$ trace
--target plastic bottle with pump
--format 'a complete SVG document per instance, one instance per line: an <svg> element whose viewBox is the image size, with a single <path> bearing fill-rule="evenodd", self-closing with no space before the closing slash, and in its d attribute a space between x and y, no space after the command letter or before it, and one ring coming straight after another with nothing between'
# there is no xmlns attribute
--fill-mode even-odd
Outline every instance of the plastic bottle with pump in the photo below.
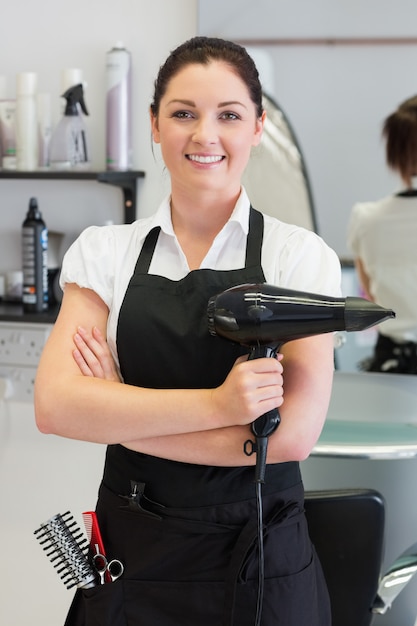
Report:
<svg viewBox="0 0 417 626"><path fill-rule="evenodd" d="M87 116L88 113L84 99L83 85L81 83L71 87L65 91L62 97L66 99L66 104L63 118L59 122L51 138L50 151L50 164L52 168L58 169L81 168L88 168L89 164L89 153L87 137L87 129L80 110Z"/></svg>
<svg viewBox="0 0 417 626"><path fill-rule="evenodd" d="M40 312L45 311L48 307L48 268L47 263L48 233L47 228L38 207L38 203L35 197L30 198L29 207L26 217L22 225L22 251L23 273L23 291L22 296L23 308L25 312Z"/></svg>

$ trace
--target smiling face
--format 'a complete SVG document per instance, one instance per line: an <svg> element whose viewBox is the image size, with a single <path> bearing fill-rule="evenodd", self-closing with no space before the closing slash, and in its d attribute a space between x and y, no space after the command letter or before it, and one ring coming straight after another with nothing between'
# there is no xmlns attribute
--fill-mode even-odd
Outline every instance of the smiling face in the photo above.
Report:
<svg viewBox="0 0 417 626"><path fill-rule="evenodd" d="M220 61L213 61L208 64L189 64L172 77L161 100L157 117L151 114L153 140L161 145L162 156L171 176L172 190L193 191L208 191L221 192L226 195L239 193L242 175L248 161L252 147L258 145L262 136L263 118L257 118L256 109L246 85L227 63Z"/></svg>

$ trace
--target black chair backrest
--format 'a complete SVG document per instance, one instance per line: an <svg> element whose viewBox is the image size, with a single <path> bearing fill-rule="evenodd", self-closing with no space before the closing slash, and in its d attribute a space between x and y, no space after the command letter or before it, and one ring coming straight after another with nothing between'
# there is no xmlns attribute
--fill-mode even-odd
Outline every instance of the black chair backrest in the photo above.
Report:
<svg viewBox="0 0 417 626"><path fill-rule="evenodd" d="M372 620L371 606L375 598L381 571L384 537L385 505L382 495L375 490L355 489L346 490L306 491L305 506L311 540L314 545L322 565L328 588L332 607L332 626L369 626Z"/></svg>

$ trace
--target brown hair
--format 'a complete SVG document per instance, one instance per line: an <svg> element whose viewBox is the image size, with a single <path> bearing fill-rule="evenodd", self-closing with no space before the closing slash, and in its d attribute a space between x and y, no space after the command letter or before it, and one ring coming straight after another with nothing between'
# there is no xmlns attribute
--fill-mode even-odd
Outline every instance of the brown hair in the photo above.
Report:
<svg viewBox="0 0 417 626"><path fill-rule="evenodd" d="M166 92L170 80L186 66L192 64L201 64L206 65L213 61L222 61L228 64L247 86L251 98L256 108L257 116L261 117L263 113L262 98L262 90L256 65L244 47L233 42L217 38L198 36L187 41L176 48L161 67L154 85L154 95L151 110L154 116L158 115L161 100Z"/></svg>
<svg viewBox="0 0 417 626"><path fill-rule="evenodd" d="M390 115L386 119L383 124L383 130L382 134L386 141L386 160L389 167L400 174L407 186L411 188L411 178L417 174L417 96L413 96L405 101Z"/></svg>

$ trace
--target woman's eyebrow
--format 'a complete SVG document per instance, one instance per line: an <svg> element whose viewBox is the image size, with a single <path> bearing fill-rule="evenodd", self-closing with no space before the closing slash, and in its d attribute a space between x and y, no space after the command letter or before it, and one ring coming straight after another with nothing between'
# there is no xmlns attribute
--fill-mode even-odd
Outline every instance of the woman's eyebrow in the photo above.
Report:
<svg viewBox="0 0 417 626"><path fill-rule="evenodd" d="M179 98L177 99L173 99L167 103L169 104L167 105L176 104L180 104L193 107L196 107L196 103L193 101L185 99L181 99ZM221 102L218 104L218 108L222 108L228 106L238 105L241 106L246 109L246 105L239 101L224 101L226 102Z"/></svg>
<svg viewBox="0 0 417 626"><path fill-rule="evenodd" d="M227 106L238 105L244 107L245 109L247 108L246 105L239 101L226 101L218 104L218 106L219 108Z"/></svg>
<svg viewBox="0 0 417 626"><path fill-rule="evenodd" d="M190 100L182 99L173 99L167 103L169 104L167 105L176 104L181 104L194 107L196 106L195 102Z"/></svg>

